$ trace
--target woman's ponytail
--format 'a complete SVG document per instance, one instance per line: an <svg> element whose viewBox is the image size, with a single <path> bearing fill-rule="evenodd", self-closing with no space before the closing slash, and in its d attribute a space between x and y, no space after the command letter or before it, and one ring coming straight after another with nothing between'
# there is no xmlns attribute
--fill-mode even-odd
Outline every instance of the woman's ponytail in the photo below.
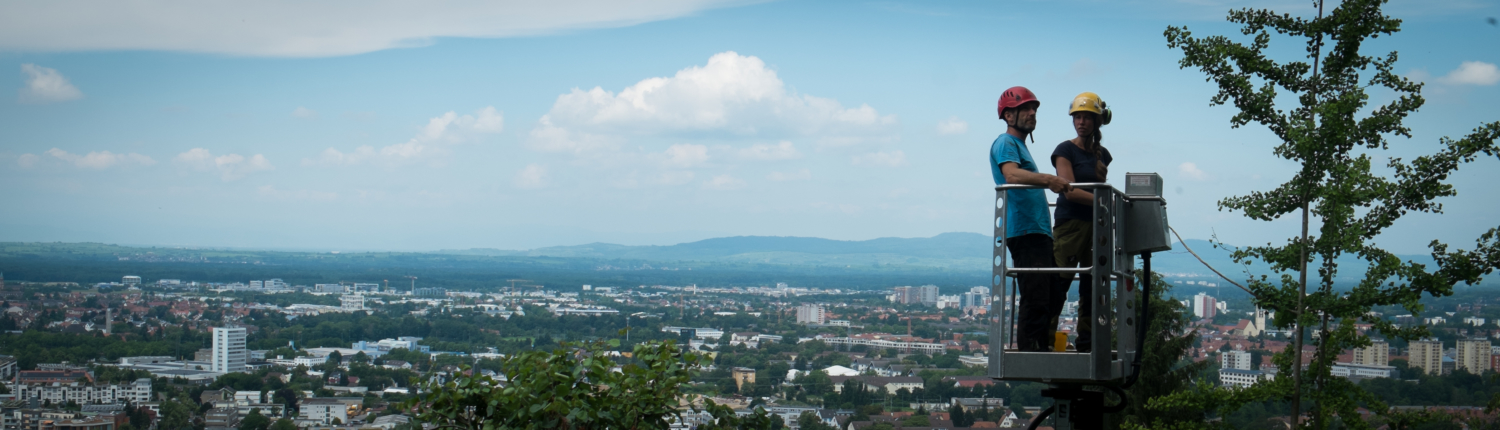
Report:
<svg viewBox="0 0 1500 430"><path fill-rule="evenodd" d="M1096 159L1096 168L1097 176L1100 182L1105 182L1108 174L1108 168L1103 159L1102 138L1101 127L1102 115L1095 114L1094 128L1091 141L1086 144L1088 150Z"/></svg>

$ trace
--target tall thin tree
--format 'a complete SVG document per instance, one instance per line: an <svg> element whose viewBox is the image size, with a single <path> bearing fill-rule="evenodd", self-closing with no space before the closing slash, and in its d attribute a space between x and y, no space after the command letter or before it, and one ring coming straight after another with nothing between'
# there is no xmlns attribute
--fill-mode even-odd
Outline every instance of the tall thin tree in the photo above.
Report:
<svg viewBox="0 0 1500 430"><path fill-rule="evenodd" d="M1220 210L1238 211L1253 220L1270 221L1294 214L1303 215L1302 232L1280 244L1238 248L1232 255L1238 262L1263 261L1278 278L1262 275L1249 281L1257 306L1274 311L1276 327L1289 327L1298 343L1273 357L1274 364L1295 376L1260 383L1244 391L1202 387L1154 399L1153 408L1193 408L1221 416L1245 404L1270 400L1290 403L1294 427L1324 429L1337 424L1347 428L1369 428L1356 409L1362 406L1382 415L1388 412L1384 404L1349 381L1331 375L1331 366L1342 351L1372 344L1355 326L1364 322L1386 337L1412 339L1427 335L1425 327L1402 327L1369 312L1376 306L1399 305L1416 314L1422 310L1421 298L1450 295L1456 283L1476 283L1500 266L1500 228L1480 234L1472 251L1454 250L1435 240L1428 245L1437 268L1401 258L1375 244L1374 240L1410 212L1443 213L1437 199L1458 195L1448 176L1481 155L1497 156L1500 121L1483 124L1461 139L1440 138L1438 151L1409 160L1382 155L1394 143L1410 143L1411 133L1402 121L1423 105L1422 84L1393 73L1397 52L1377 57L1360 54L1366 40L1398 33L1402 22L1383 13L1384 0L1345 0L1332 10L1309 19L1267 10L1243 9L1229 12L1228 21L1240 24L1250 43L1241 43L1224 36L1195 37L1184 27L1170 27L1164 32L1169 47L1182 51L1181 67L1201 70L1220 90L1210 99L1212 105L1232 104L1238 111L1230 120L1233 128L1255 123L1265 127L1278 139L1272 154L1299 164L1298 172L1276 188L1220 200ZM1299 60L1280 62L1268 54L1273 34L1301 42ZM1355 257L1366 267L1354 286L1335 285L1340 257ZM1317 330L1312 357L1304 367L1300 342L1307 329ZM1229 426L1222 421L1202 420L1152 428L1193 428ZM1378 88L1386 104L1371 106L1370 88ZM1373 168L1377 155L1386 158L1383 172ZM1276 104L1291 100L1297 103L1286 109Z"/></svg>

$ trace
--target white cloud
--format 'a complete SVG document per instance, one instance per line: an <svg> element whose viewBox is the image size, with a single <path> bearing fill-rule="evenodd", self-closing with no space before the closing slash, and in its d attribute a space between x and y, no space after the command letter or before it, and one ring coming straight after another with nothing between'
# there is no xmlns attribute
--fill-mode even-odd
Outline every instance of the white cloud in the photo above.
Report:
<svg viewBox="0 0 1500 430"><path fill-rule="evenodd" d="M319 201L330 201L337 200L338 196L337 192L327 192L311 190L281 190L269 185L265 185L257 188L259 196L280 200Z"/></svg>
<svg viewBox="0 0 1500 430"><path fill-rule="evenodd" d="M742 159L768 161L785 160L801 158L802 154L795 148L792 142L783 140L775 145L763 144L755 144L748 148L740 149L737 153L738 157Z"/></svg>
<svg viewBox="0 0 1500 430"><path fill-rule="evenodd" d="M548 182L548 172L546 167L538 164L529 164L517 173L513 182L517 188L529 189L533 189L545 187Z"/></svg>
<svg viewBox="0 0 1500 430"><path fill-rule="evenodd" d="M1184 162L1179 167L1179 172L1186 177L1196 180L1204 180L1208 178L1207 173L1200 169L1192 162Z"/></svg>
<svg viewBox="0 0 1500 430"><path fill-rule="evenodd" d="M204 148L195 148L174 156L173 162L181 166L204 172L217 172L225 182L241 178L248 174L263 171L274 170L274 168L262 154L258 154L248 157L238 154L230 154L215 156L208 150Z"/></svg>
<svg viewBox="0 0 1500 430"><path fill-rule="evenodd" d="M388 0L364 0L224 2L173 1L125 2L102 0L87 0L79 2L0 2L0 49L30 51L160 50L254 56L309 57L349 55L386 49L429 45L439 37L493 38L549 34L576 29L620 27L690 15L705 10L750 2L745 0L561 0L538 2L524 0L419 2Z"/></svg>
<svg viewBox="0 0 1500 430"><path fill-rule="evenodd" d="M898 150L887 152L883 151L854 156L852 161L853 165L887 167L899 167L907 165L906 157L903 151Z"/></svg>
<svg viewBox="0 0 1500 430"><path fill-rule="evenodd" d="M291 115L294 117L306 119L315 119L318 117L318 113L316 111L303 107L299 107L294 110Z"/></svg>
<svg viewBox="0 0 1500 430"><path fill-rule="evenodd" d="M706 162L709 157L707 151L707 147L703 145L685 144L678 144L670 146L665 152L666 159L665 164L676 167L683 168L691 167Z"/></svg>
<svg viewBox="0 0 1500 430"><path fill-rule="evenodd" d="M36 104L52 103L79 99L84 95L55 69L38 66L34 64L21 64L21 71L25 76L25 84L19 91L18 102Z"/></svg>
<svg viewBox="0 0 1500 430"><path fill-rule="evenodd" d="M360 146L349 152L344 152L334 148L324 149L317 160L303 159L303 165L350 165L369 164L396 165L448 154L448 146L470 141L475 133L497 133L503 130L503 114L492 107L486 107L471 115L459 115L451 111L437 117L431 118L418 135L403 143L385 146L378 149L368 145Z"/></svg>
<svg viewBox="0 0 1500 430"><path fill-rule="evenodd" d="M703 188L707 189L724 190L743 188L746 183L742 180L734 177L728 174L722 174L714 177L703 184Z"/></svg>
<svg viewBox="0 0 1500 430"><path fill-rule="evenodd" d="M147 156L135 153L121 154L105 151L96 151L81 155L72 153L56 148L52 148L42 154L76 167L92 169L103 169L118 165L130 165L147 166L155 164L155 160ZM48 159L34 154L27 153L18 157L17 162L21 167L31 167L39 165Z"/></svg>
<svg viewBox="0 0 1500 430"><path fill-rule="evenodd" d="M616 93L597 87L587 91L577 89L559 96L550 111L542 117L531 133L531 147L538 150L579 154L618 147L627 136L744 137L813 137L821 144L842 145L894 139L896 119L894 115L881 115L867 104L847 109L836 100L793 93L760 58L725 52L711 56L706 65L682 69L673 76L645 79Z"/></svg>
<svg viewBox="0 0 1500 430"><path fill-rule="evenodd" d="M624 140L617 137L577 132L554 125L549 117L544 115L539 121L537 126L530 131L528 144L532 149L545 152L564 152L582 156L596 156L607 150L618 148Z"/></svg>
<svg viewBox="0 0 1500 430"><path fill-rule="evenodd" d="M952 135L963 134L968 131L968 123L955 116L938 122L937 127L937 133L945 135Z"/></svg>
<svg viewBox="0 0 1500 430"><path fill-rule="evenodd" d="M774 171L767 175L767 179L774 181L791 181L810 180L812 175L809 169L804 168L798 171L786 172Z"/></svg>
<svg viewBox="0 0 1500 430"><path fill-rule="evenodd" d="M476 112L474 122L470 126L475 131L487 133L496 133L503 131L504 123L503 114L490 105Z"/></svg>
<svg viewBox="0 0 1500 430"><path fill-rule="evenodd" d="M1493 64L1476 61L1464 61L1457 69L1438 79L1438 82L1451 85L1473 85L1488 86L1500 83L1500 68Z"/></svg>

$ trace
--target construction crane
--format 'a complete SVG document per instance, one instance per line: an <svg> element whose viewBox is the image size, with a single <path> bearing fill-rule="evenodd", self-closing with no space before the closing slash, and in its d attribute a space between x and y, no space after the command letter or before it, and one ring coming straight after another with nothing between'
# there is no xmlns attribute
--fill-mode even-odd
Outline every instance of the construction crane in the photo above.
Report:
<svg viewBox="0 0 1500 430"><path fill-rule="evenodd" d="M531 281L523 279L508 279L507 282L510 282L511 286L510 285L510 290L514 292L516 285L517 282L531 282Z"/></svg>

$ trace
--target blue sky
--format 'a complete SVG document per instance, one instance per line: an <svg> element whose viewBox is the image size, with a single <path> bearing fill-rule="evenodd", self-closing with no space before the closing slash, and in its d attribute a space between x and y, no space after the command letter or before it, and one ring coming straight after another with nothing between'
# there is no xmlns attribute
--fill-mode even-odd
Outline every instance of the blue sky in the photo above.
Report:
<svg viewBox="0 0 1500 430"><path fill-rule="evenodd" d="M1025 84L1043 100L1033 154L1040 158L1073 133L1063 107L1078 91L1098 92L1117 113L1104 132L1118 172L1159 172L1166 179L1172 224L1185 236L1245 244L1279 241L1297 232L1291 221L1255 222L1216 208L1219 198L1272 188L1294 168L1271 155L1272 135L1258 128L1230 129L1231 108L1207 106L1214 89L1196 70L1180 70L1161 33L1169 25L1188 26L1196 35L1239 33L1222 19L1227 9L1254 5L1308 17L1309 2L1166 1L862 2L447 2L439 6L393 2L261 3L251 7L192 3L152 5L104 2L87 9L44 2L0 4L0 143L0 240L109 242L126 244L340 250L425 250L480 247L517 249L585 243L666 244L731 235L810 236L850 240L968 231L989 234L993 197L985 152L1004 126L994 118L994 101L1005 87ZM1427 106L1408 120L1416 138L1395 140L1390 154L1407 158L1436 150L1438 140L1496 120L1500 29L1484 20L1500 13L1495 1L1399 2L1386 9L1405 20L1403 33L1369 43L1366 52L1400 51L1399 73L1426 81ZM1461 196L1445 201L1446 215L1410 215L1379 241L1396 252L1419 253L1432 238L1467 247L1478 233L1495 226L1500 165L1490 158L1467 166L1453 178ZM1300 53L1298 45L1273 45L1283 60Z"/></svg>

